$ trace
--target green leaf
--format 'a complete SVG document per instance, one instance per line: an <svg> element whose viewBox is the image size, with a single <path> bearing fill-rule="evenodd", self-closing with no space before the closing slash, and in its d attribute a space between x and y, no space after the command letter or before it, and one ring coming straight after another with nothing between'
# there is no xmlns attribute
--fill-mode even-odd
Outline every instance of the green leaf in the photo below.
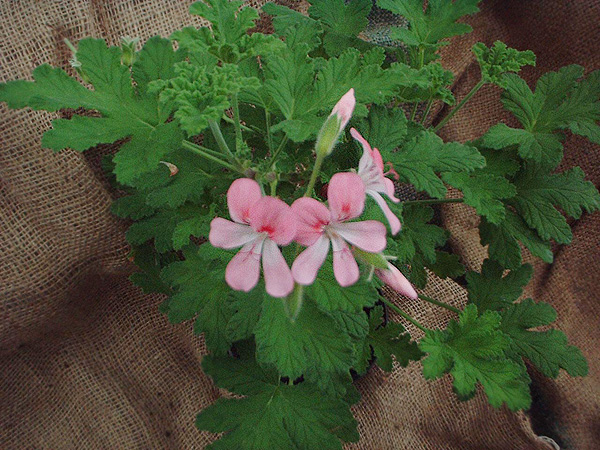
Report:
<svg viewBox="0 0 600 450"><path fill-rule="evenodd" d="M118 182L128 185L135 185L143 175L155 170L162 160L167 159L168 154L178 149L183 139L183 135L176 121L164 124L158 125L156 128L145 134L140 133L132 137L129 141L122 145L119 151L113 159L115 166L115 172Z"/></svg>
<svg viewBox="0 0 600 450"><path fill-rule="evenodd" d="M148 40L137 56L132 68L132 75L137 87L138 91L145 93L150 82L157 80L168 80L175 77L174 64L183 60L184 54L182 51L174 52L172 41L158 36L154 36Z"/></svg>
<svg viewBox="0 0 600 450"><path fill-rule="evenodd" d="M435 262L426 264L428 268L439 277L443 279L448 278L457 278L465 274L465 268L462 264L458 255L448 253L441 251L436 251L436 255Z"/></svg>
<svg viewBox="0 0 600 450"><path fill-rule="evenodd" d="M600 71L593 72L585 79L581 79L583 75L583 67L575 65L562 67L559 71L544 74L538 81L535 93L531 91L526 82L514 74L504 74L503 79L505 90L502 96L502 101L506 109L513 113L523 126L524 130L517 130L501 125L492 128L484 140L489 147L498 148L504 145L518 145L521 157L539 162L550 169L554 168L562 158L562 149L559 136L552 134L559 130L569 129L574 133L584 136L596 143L600 142L600 128L597 123L600 119Z"/></svg>
<svg viewBox="0 0 600 450"><path fill-rule="evenodd" d="M407 119L405 114L400 108L394 109L389 109L382 106L372 106L367 120L362 121L358 128L361 133L373 148L377 148L384 152L392 152L404 143L407 133Z"/></svg>
<svg viewBox="0 0 600 450"><path fill-rule="evenodd" d="M369 318L369 333L365 342L365 346L372 348L378 366L385 371L391 372L393 368L392 354L395 359L402 367L406 367L410 361L418 361L423 355L416 343L411 341L410 335L406 333L404 327L400 323L389 322L384 325L382 321L383 317L383 307L377 306L370 311ZM371 351L367 351L362 354L371 355Z"/></svg>
<svg viewBox="0 0 600 450"><path fill-rule="evenodd" d="M448 237L447 231L437 226L428 223L433 219L434 213L433 209L429 207L415 206L408 206L403 209L402 218L403 227L400 232L390 244L389 250L393 252L392 255L398 257L399 263L407 263L411 261L417 253L422 254L425 260L431 264L435 263L437 255L436 248L445 244Z"/></svg>
<svg viewBox="0 0 600 450"><path fill-rule="evenodd" d="M265 295L264 286L262 282L249 293L234 291L231 294L233 300L232 307L235 311L231 317L227 325L228 335L233 342L251 338L255 327L258 321L265 301L273 301Z"/></svg>
<svg viewBox="0 0 600 450"><path fill-rule="evenodd" d="M359 312L365 307L371 307L377 300L378 295L376 289L369 283L362 279L353 285L348 287L341 287L334 277L333 267L329 259L321 268L315 282L311 285L305 288L305 294L310 298L315 301L318 306L325 311L329 312L339 310L351 312Z"/></svg>
<svg viewBox="0 0 600 450"><path fill-rule="evenodd" d="M341 439L354 442L360 438L356 430L356 422L352 416L347 403L342 400L323 394L307 381L296 385L282 385L276 372L262 369L248 356L243 355L239 361L226 357L206 356L203 361L203 370L212 377L217 385L228 389L237 394L247 396L241 399L228 399L222 398L199 414L196 423L198 428L216 433L226 432L223 437L206 448L211 449L259 450L267 448L277 450L299 449L308 450L319 447L330 449L342 449Z"/></svg>
<svg viewBox="0 0 600 450"><path fill-rule="evenodd" d="M231 291L225 282L224 265L215 263L216 258L209 253L205 253L206 244L196 249L189 249L184 250L185 260L172 263L164 269L161 275L162 279L176 289L176 293L168 300L166 311L170 321L176 323L191 319L198 316L193 330L198 334L204 333L207 347L211 351L223 354L230 349L231 341L227 332L227 326L233 312L231 301L228 297ZM227 257L228 253L221 251L219 257ZM211 282L207 283L208 278Z"/></svg>
<svg viewBox="0 0 600 450"><path fill-rule="evenodd" d="M129 278L133 283L141 288L144 293L154 293L171 294L171 289L160 277L163 264L173 262L171 254L164 257L156 253L151 245L145 245L136 247L132 250L131 255L136 265L142 271L132 274Z"/></svg>
<svg viewBox="0 0 600 450"><path fill-rule="evenodd" d="M150 240L154 239L154 244L158 252L163 253L173 249L176 247L181 248L181 244L185 242L185 238L189 239L189 235L201 235L206 228L198 227L203 224L206 227L212 218L207 215L207 211L200 207L189 205L185 205L177 209L162 209L157 214L139 221L132 224L127 233L127 240L134 245L140 245ZM201 234L196 234L195 230L200 230Z"/></svg>
<svg viewBox="0 0 600 450"><path fill-rule="evenodd" d="M445 182L462 191L464 196L464 202L469 205L475 208L479 214L486 217L489 222L496 224L504 220L506 208L502 200L511 198L516 195L516 189L506 178L490 174L482 173L471 174L458 173L444 173L442 177Z"/></svg>
<svg viewBox="0 0 600 450"><path fill-rule="evenodd" d="M556 174L549 174L542 170L533 168L528 168L522 171L514 180L517 190L517 195L511 202L530 227L534 228L544 240L554 239L557 243L566 244L572 240L572 232L565 218L554 206L560 207L568 215L575 218L579 218L584 210L590 213L600 208L600 195L592 183L584 180L584 172L577 167L562 173Z"/></svg>
<svg viewBox="0 0 600 450"><path fill-rule="evenodd" d="M532 132L527 130L511 128L501 123L490 128L483 138L484 144L490 148L500 150L514 145L518 147L519 155L524 159L529 159L549 168L555 168L563 158L563 148L560 137L555 134L544 132Z"/></svg>
<svg viewBox="0 0 600 450"><path fill-rule="evenodd" d="M416 138L406 144L403 149L396 152L382 153L383 159L392 162L395 169L402 179L412 184L419 190L425 191L434 198L445 198L446 188L436 172L469 172L485 166L485 160L475 147L454 142L445 144L434 132L423 131Z"/></svg>
<svg viewBox="0 0 600 450"><path fill-rule="evenodd" d="M158 106L156 95L146 93L141 88L138 96L134 90L129 67L121 64L122 50L117 47L107 47L103 40L84 39L79 42L76 58L81 64L79 70L84 78L94 86L92 92L67 75L64 71L45 65L34 70L34 82L18 81L0 85L0 99L8 102L11 107L28 107L53 111L65 108L95 110L103 117L87 117L75 116L70 120L58 119L53 122L53 128L47 132L42 141L43 145L56 150L71 148L81 151L101 143L110 143L127 137L131 138L115 157L115 172L118 182L132 186L142 174L153 171L164 156L178 146L182 137L175 124L165 124L169 111ZM150 71L152 66L148 61L148 54L152 53L157 45L162 47L160 54L166 61L177 57L174 51L165 47L163 41L154 38L149 41L141 52L141 65ZM143 85L144 77L138 79ZM146 78L153 76L148 72Z"/></svg>
<svg viewBox="0 0 600 450"><path fill-rule="evenodd" d="M275 365L282 376L295 379L304 374L311 368L318 368L327 373L334 374L345 374L353 363L353 350L349 337L341 332L335 320L327 314L321 311L310 301L305 301L297 318L294 322L290 321L285 311L283 303L280 299L270 299L264 302L262 313L254 332L256 340L259 362Z"/></svg>
<svg viewBox="0 0 600 450"><path fill-rule="evenodd" d="M553 329L546 331L533 332L527 329L551 324L556 318L556 311L549 305L545 303L536 303L529 298L521 302L510 306L502 314L502 319L500 330L511 338L511 348L516 354L530 360L545 376L556 378L561 368L565 370L572 376L585 376L588 372L588 363L578 348L567 344L567 338L563 332Z"/></svg>
<svg viewBox="0 0 600 450"><path fill-rule="evenodd" d="M531 403L527 376L522 366L507 358L505 352L509 350L511 343L510 339L499 330L501 317L497 312L487 311L479 316L476 305L470 303L461 314L458 322L452 320L446 330L428 330L425 337L420 341L420 349L428 354L423 361L423 373L426 379L440 378L445 372L452 375L454 389L460 399L469 399L475 394L477 383L481 383L491 405L498 408L504 403L512 410L527 409Z"/></svg>
<svg viewBox="0 0 600 450"><path fill-rule="evenodd" d="M516 214L511 210L507 210L505 220L497 225L492 224L483 218L479 227L481 242L483 246L489 245L488 249L489 257L498 262L504 267L511 269L518 268L522 263L520 242L529 249L531 253L549 264L553 261L553 254L549 242L540 238L538 234L527 226L527 224Z"/></svg>
<svg viewBox="0 0 600 450"><path fill-rule="evenodd" d="M518 73L524 65L528 65L535 66L536 58L534 53L530 50L522 51L507 47L502 41L495 41L492 47L488 48L484 43L479 43L475 44L472 50L476 57L480 66L482 78L484 82L495 84L501 87L506 87L503 75L510 72Z"/></svg>
<svg viewBox="0 0 600 450"><path fill-rule="evenodd" d="M471 32L472 28L468 24L456 22L463 17L480 11L477 6L480 0L433 0L427 3L427 8L423 9L423 0L377 0L377 6L402 16L409 21L409 29L396 28L393 36L411 46L419 46L436 48L442 45L441 40Z"/></svg>
<svg viewBox="0 0 600 450"><path fill-rule="evenodd" d="M469 301L477 305L479 313L489 310L497 311L509 306L521 296L524 288L530 280L533 273L532 265L526 264L509 272L507 275L503 276L504 268L496 262L487 258L483 264L481 273L469 272L466 276Z"/></svg>
<svg viewBox="0 0 600 450"><path fill-rule="evenodd" d="M320 21L333 31L343 35L356 36L365 29L368 23L368 16L372 8L372 4L371 0L352 0L348 3L343 0L312 0L308 12L311 17Z"/></svg>

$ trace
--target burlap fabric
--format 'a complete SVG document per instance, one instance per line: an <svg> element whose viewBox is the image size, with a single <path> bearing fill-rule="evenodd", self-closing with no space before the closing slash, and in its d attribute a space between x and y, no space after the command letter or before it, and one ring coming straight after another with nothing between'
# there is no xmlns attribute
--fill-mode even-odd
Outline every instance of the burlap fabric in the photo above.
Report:
<svg viewBox="0 0 600 450"><path fill-rule="evenodd" d="M107 145L82 155L69 151L56 154L40 148L40 137L55 115L28 111L9 111L1 104L0 109L0 351L0 449L202 449L215 437L194 428L194 415L222 394L201 371L200 362L205 350L201 339L192 335L190 323L173 326L156 310L161 296L143 294L126 279L134 268L127 259L126 224L109 214L112 193L99 170L99 156L115 149ZM574 221L574 243L558 250L553 266L538 265L536 278L528 290L537 299L551 303L559 312L558 325L584 353L591 364L589 377L572 379L562 373L556 381L534 376L535 406L529 415L490 408L481 392L471 402L459 403L452 394L449 377L432 383L423 380L418 362L387 375L375 369L357 383L364 399L354 408L362 440L350 449L551 449L537 434L550 435L565 448L594 449L600 441L600 363L598 359L600 301L594 281L599 271L600 214ZM146 38L156 34L167 36L176 28L201 22L187 13L190 1L38 1L0 1L0 81L29 77L33 68L44 62L67 68L69 55L62 38L102 37L114 44L124 35ZM480 14L471 20L476 32L460 39L444 52L444 64L457 74L455 91L460 99L477 81L478 73L468 49L478 39L489 44L497 38L520 49L531 48L538 56L538 66L523 73L532 82L542 73L570 63L580 63L590 70L600 68L599 36L600 6L597 0L563 1L485 1ZM465 141L481 134L499 119L512 120L500 109L498 89L485 88L443 129L444 138ZM443 210L443 217L453 234L452 244L469 268L479 268L485 253L478 243L477 218L465 205L451 205ZM593 182L600 184L599 150L579 138L567 137L565 168L580 164ZM444 325L451 315L422 303L396 299L425 326ZM465 291L454 283L433 280L427 293L455 304L465 303ZM300 2L286 1L288 5L303 6ZM446 113L437 106L438 117Z"/></svg>

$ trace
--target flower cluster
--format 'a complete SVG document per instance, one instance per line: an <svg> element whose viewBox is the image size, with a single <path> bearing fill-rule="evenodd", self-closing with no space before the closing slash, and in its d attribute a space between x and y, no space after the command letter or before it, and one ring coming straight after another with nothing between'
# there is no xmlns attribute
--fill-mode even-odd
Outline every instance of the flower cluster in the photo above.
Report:
<svg viewBox="0 0 600 450"><path fill-rule="evenodd" d="M342 287L350 286L358 281L361 274L352 249L379 255L387 245L385 225L375 220L355 221L363 212L367 194L371 196L383 211L394 235L401 229L400 221L392 212L381 194L386 194L394 203L399 201L394 195L394 185L384 172L382 156L353 128L350 133L364 148L357 173L349 172L337 173L330 180L327 191L327 204L306 196L298 199L290 206L278 198L263 195L258 182L246 178L235 180L228 190L227 199L231 221L216 217L211 223L209 241L213 246L227 249L242 248L226 267L226 281L233 290L250 291L259 281L261 259L266 290L272 297L285 297L291 293L295 284L309 285L314 282L331 249L333 253L333 266L335 278ZM317 149L324 148L323 154L329 154L351 117L355 104L354 91L350 90L338 103L325 123L317 143ZM417 296L412 286L395 266L389 264L387 269L376 268L375 274L397 291L409 297ZM307 248L297 256L290 269L279 248L295 242Z"/></svg>

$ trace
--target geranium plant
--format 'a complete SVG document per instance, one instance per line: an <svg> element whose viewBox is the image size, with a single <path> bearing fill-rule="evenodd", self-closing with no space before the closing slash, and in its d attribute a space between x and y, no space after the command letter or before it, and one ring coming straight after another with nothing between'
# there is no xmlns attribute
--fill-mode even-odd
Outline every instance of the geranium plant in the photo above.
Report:
<svg viewBox="0 0 600 450"><path fill-rule="evenodd" d="M44 64L33 71L33 81L13 81L0 85L0 97L9 107L51 111L78 110L67 118L56 118L41 142L45 148L83 151L103 143L122 142L118 151L104 160L107 174L121 194L114 204L113 213L132 222L127 235L139 271L130 278L147 292L161 292L169 297L160 308L173 323L195 319L194 331L204 336L209 353L202 366L218 386L242 397L221 399L198 415L197 427L223 435L210 449L332 449L359 438L349 406L360 399L351 377L363 375L374 362L384 371L422 359L423 374L428 380L450 374L459 399L470 399L480 383L492 406L527 410L531 402L525 359L547 377L556 377L562 368L575 377L587 374L587 364L579 349L569 345L563 333L547 327L557 316L551 305L519 299L533 269L522 261L522 247L548 263L552 262L552 241L567 245L573 237L565 215L576 218L600 208L600 195L579 168L557 173L565 131L600 143L600 74L572 65L542 76L533 90L517 74L523 66L535 64L533 52L514 50L497 41L491 48L479 43L472 49L481 67L481 81L435 126L426 125L433 102L453 104L452 75L438 61L438 50L449 38L471 31L460 19L477 11L478 0L418 0L378 0L377 5L408 20L408 26L391 28L392 45L381 46L358 37L367 24L372 0L312 0L308 15L271 3L262 9L272 19L274 34L252 32L260 13L239 1L203 0L189 10L210 22L210 26L177 30L168 38L152 37L137 51L137 39L124 40L120 47L109 47L100 39L84 39L74 45L70 73ZM445 142L436 134L483 85L494 84L503 90L501 102L521 124L517 129L498 123L472 143ZM490 253L480 272L466 272L458 257L442 249L450 234L432 220L435 203L457 202L478 212L481 241ZM457 315L445 329L427 329L381 292L384 283L414 301L430 302ZM432 276L461 278L470 300L463 310L418 293ZM384 320L385 307L423 332L417 342L400 323ZM414 187L412 199L396 197L398 182ZM447 185L459 194L447 198Z"/></svg>

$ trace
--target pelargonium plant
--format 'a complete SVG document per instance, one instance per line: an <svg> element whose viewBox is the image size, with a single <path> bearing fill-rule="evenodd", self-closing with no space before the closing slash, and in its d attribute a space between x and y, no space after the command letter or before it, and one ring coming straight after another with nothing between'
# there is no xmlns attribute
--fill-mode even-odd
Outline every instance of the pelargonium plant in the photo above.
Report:
<svg viewBox="0 0 600 450"><path fill-rule="evenodd" d="M512 49L500 42L472 48L481 69L481 80L435 127L427 118L434 101L453 105L452 76L438 61L438 51L451 37L471 31L461 18L477 12L478 0L429 0L425 9L421 0L377 0L377 6L406 19L408 26L390 28L391 43L386 46L360 39L372 7L372 0L313 0L306 16L281 5L267 4L262 12L272 19L274 34L252 32L260 13L239 1L205 0L191 5L190 12L207 20L211 26L182 28L168 38L152 37L137 51L137 40L124 40L120 47L108 47L102 39L83 39L74 46L69 72L45 64L33 70L33 81L13 81L0 85L0 99L13 108L76 112L54 120L41 142L46 149L83 151L101 144L121 142L118 152L105 159L106 174L121 194L114 204L113 213L132 222L127 235L139 271L130 278L144 290L168 295L161 309L173 323L195 319L194 331L204 336L209 354L201 364L217 385L240 396L221 399L198 415L198 428L224 434L210 449L333 449L360 439L349 407L360 399L351 381L375 364L386 371L421 359L425 379L449 375L460 400L470 399L480 384L492 406L520 410L531 405L526 361L550 378L563 369L573 376L585 376L588 365L578 348L568 345L563 332L547 327L557 318L552 306L529 299L518 301L533 269L522 261L522 249L550 264L553 259L551 243L568 244L573 237L565 215L576 218L600 208L600 196L579 167L557 173L565 131L600 143L600 71L584 76L584 69L574 64L542 76L533 91L517 74L523 66L536 63L533 52ZM472 143L445 142L436 134L483 85L502 88L502 104L521 125L515 128L499 122ZM480 215L479 236L489 255L479 272L466 272L458 257L444 246L450 234L434 220L434 205L448 202L460 203ZM384 284L415 301L430 302L457 315L444 329L428 329L404 311L402 303L382 295ZM468 303L462 310L419 293L434 276L457 279L468 290ZM398 321L420 330L416 341ZM410 197L395 194L400 183Z"/></svg>

